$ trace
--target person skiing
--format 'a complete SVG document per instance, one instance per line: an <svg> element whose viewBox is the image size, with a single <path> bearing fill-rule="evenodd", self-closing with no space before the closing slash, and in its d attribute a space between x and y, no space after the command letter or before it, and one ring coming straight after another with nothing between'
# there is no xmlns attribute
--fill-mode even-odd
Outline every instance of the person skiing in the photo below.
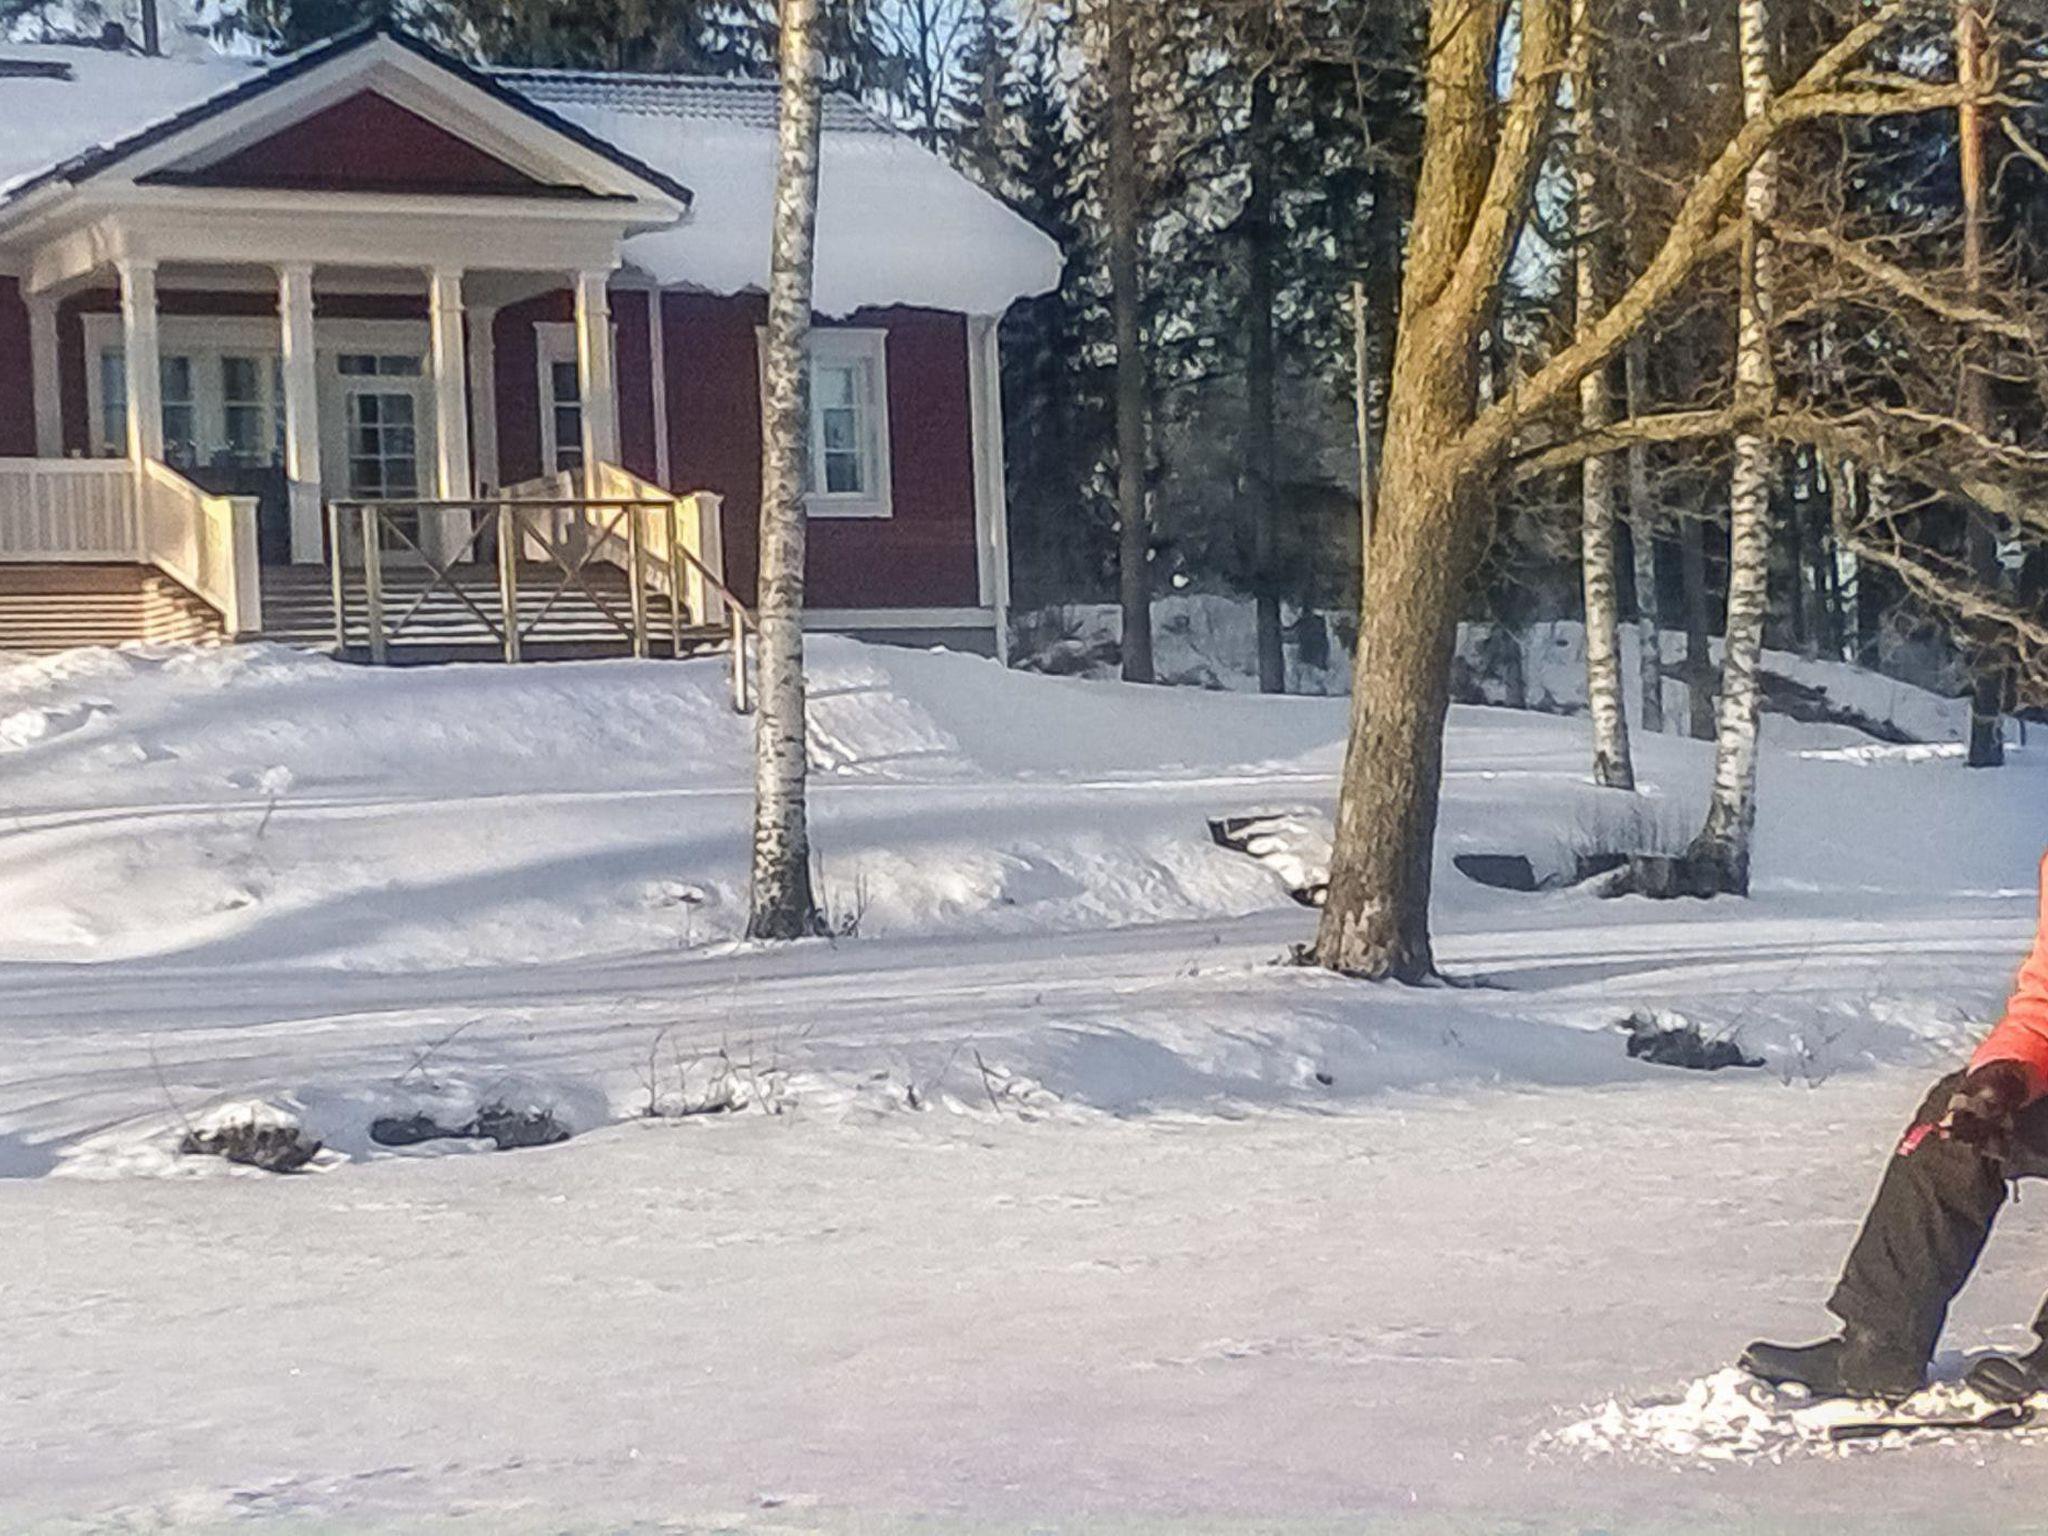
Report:
<svg viewBox="0 0 2048 1536"><path fill-rule="evenodd" d="M1844 1325L1838 1335L1806 1346L1753 1342L1740 1358L1742 1367L1770 1384L1800 1384L1820 1396L1872 1397L1896 1402L1920 1390L1952 1300L1972 1272L2012 1180L2048 1176L2048 858L2043 858L2037 933L2002 1018L1980 1045L1965 1070L1936 1082L1887 1163L1880 1185L1827 1307ZM2014 1403L2048 1387L2048 1301L2032 1324L2039 1344L2026 1355L1985 1357L1971 1366L1967 1383L1995 1402Z"/></svg>

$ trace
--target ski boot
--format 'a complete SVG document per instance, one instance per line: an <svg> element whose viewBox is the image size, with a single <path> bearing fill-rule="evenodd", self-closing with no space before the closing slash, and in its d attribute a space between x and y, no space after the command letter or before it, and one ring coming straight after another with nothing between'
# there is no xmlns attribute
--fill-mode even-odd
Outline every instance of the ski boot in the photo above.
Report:
<svg viewBox="0 0 2048 1536"><path fill-rule="evenodd" d="M2020 1404L2037 1393L2048 1391L2048 1340L2023 1356L1990 1356L1977 1360L1966 1373L1966 1384L1988 1400L2004 1404Z"/></svg>
<svg viewBox="0 0 2048 1536"><path fill-rule="evenodd" d="M1851 1327L1835 1337L1800 1347L1759 1341L1750 1345L1739 1360L1740 1367L1771 1385L1800 1384L1817 1397L1873 1398L1896 1404L1918 1392L1924 1384L1925 1362L1912 1351L1863 1330Z"/></svg>

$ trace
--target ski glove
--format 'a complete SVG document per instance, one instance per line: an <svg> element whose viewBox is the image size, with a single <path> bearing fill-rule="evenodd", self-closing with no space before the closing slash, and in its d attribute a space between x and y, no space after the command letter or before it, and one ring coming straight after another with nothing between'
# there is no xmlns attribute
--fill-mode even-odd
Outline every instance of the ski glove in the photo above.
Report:
<svg viewBox="0 0 2048 1536"><path fill-rule="evenodd" d="M2004 1157L2013 1135L2015 1118L2031 1097L2027 1070L2016 1061L1991 1061L1969 1071L1953 1094L1936 1128L1942 1136L1969 1144L1987 1156L1996 1159Z"/></svg>

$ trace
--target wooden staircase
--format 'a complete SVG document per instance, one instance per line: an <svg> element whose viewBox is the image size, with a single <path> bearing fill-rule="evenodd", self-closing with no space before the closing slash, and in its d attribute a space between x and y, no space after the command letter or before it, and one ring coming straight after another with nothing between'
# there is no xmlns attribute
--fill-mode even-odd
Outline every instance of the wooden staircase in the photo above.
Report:
<svg viewBox="0 0 2048 1536"><path fill-rule="evenodd" d="M41 655L78 647L135 643L217 642L223 637L219 614L171 578L148 565L95 563L0 566L0 653Z"/></svg>
<svg viewBox="0 0 2048 1536"><path fill-rule="evenodd" d="M387 627L396 626L387 657L394 664L503 660L503 609L496 568L479 564L456 568L461 595L435 584L433 574L422 566L391 563L382 568L382 595ZM557 593L561 570L546 564L521 565L518 580L522 660L589 659L632 655L630 620L631 594L623 570L593 562L580 573L586 592L573 584ZM346 641L337 651L332 575L325 566L291 565L264 568L261 639L360 661L370 657L365 584L361 570L346 572L344 598L349 617ZM665 592L648 590L649 654L689 656L722 649L730 642L728 627L693 624L686 613L678 647Z"/></svg>

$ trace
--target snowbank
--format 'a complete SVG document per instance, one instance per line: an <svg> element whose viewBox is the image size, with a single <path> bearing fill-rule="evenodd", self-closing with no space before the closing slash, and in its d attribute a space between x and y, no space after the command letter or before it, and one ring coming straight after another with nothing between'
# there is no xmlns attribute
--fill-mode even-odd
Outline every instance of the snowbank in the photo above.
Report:
<svg viewBox="0 0 2048 1536"><path fill-rule="evenodd" d="M1529 711L1453 710L1436 881L1440 955L1490 990L1390 995L1271 963L1312 924L1290 894L1325 850L1346 721L1345 701L1151 688L1006 672L990 661L821 638L811 644L814 848L835 945L757 952L743 943L752 722L729 711L721 661L369 670L274 648L89 650L0 670L0 780L14 817L0 845L0 1012L35 1033L16 1097L0 1082L0 1171L166 1171L181 1118L251 1097L287 1109L342 1157L370 1157L369 1120L423 1111L413 1059L426 1051L435 1092L480 1105L498 1082L530 1084L578 1127L634 1118L648 1102L691 1098L718 1060L744 1060L806 1114L845 1117L932 1107L1064 1117L1321 1105L1461 1083L1600 1084L1668 1071L1627 1060L1619 1026L1640 1010L1666 1011L1767 1060L1772 1082L1813 1083L1880 1062L1941 1060L1964 1049L2024 945L2033 862L2048 836L2036 762L1970 775L1949 759L1847 757L1844 727L1767 723L1754 901L1679 906L1488 890L1455 872L1460 852L1518 853L1549 874L1588 848L1686 836L1705 796L1708 748L1667 736L1640 742L1641 796L1621 797L1588 784L1584 721ZM1213 844L1210 818L1257 814L1286 833L1254 859ZM50 1099L35 1085L75 1071L95 1077L92 1093Z"/></svg>
<svg viewBox="0 0 2048 1536"><path fill-rule="evenodd" d="M1562 713L1583 711L1587 698L1583 623L1560 619L1517 627L1468 622L1459 628L1457 656L1476 701ZM1177 594L1154 601L1155 658L1160 679L1172 685L1254 692L1258 686L1254 609L1248 601L1217 594ZM1764 655L1765 672L1825 694L1827 702L1926 744L1965 741L1969 730L1968 702L1837 661L1769 649ZM1122 618L1115 604L1084 604L1020 613L1013 618L1013 645L1019 665L1046 673L1113 679ZM1284 607L1289 691L1310 696L1348 693L1354 616L1328 610L1308 616L1308 625L1327 644L1304 656L1301 610ZM1661 637L1667 674L1663 692L1667 721L1683 720L1688 701L1685 686L1672 675L1684 660L1685 635L1666 631ZM1640 724L1639 635L1631 625L1620 633L1626 709L1632 723ZM1520 675L1518 695L1506 675L1517 667ZM1719 641L1711 644L1718 667Z"/></svg>

